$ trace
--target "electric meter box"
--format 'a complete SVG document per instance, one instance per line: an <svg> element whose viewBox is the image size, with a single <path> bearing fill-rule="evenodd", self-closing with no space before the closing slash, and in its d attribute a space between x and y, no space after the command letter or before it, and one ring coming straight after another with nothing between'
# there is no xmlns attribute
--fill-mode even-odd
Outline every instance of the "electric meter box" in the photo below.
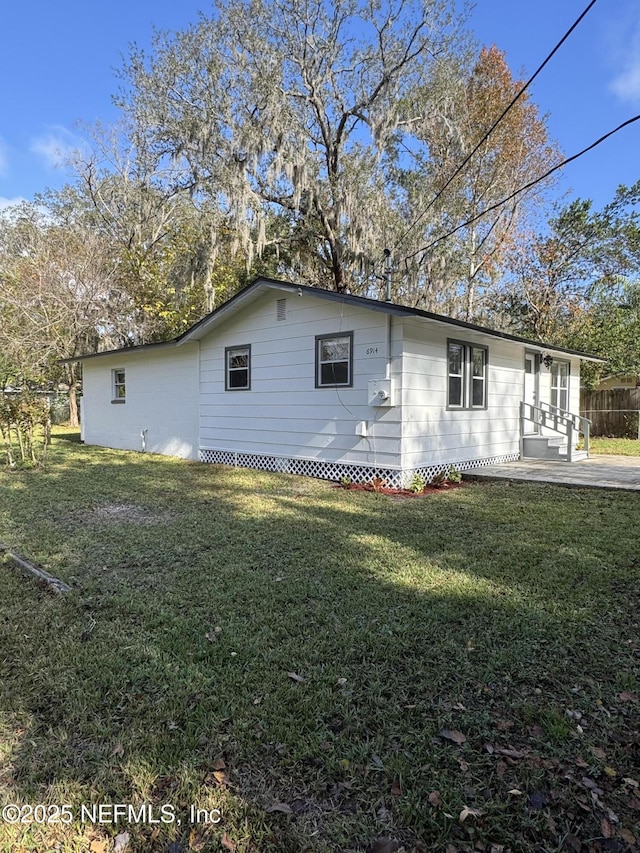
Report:
<svg viewBox="0 0 640 853"><path fill-rule="evenodd" d="M383 379L379 380L370 380L368 383L368 397L369 405L377 407L388 407L392 405L392 390L391 379Z"/></svg>

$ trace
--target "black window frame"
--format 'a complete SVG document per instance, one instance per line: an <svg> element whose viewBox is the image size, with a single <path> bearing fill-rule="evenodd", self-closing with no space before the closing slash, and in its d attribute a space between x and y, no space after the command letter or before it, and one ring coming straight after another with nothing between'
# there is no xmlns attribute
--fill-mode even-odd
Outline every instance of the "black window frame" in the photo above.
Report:
<svg viewBox="0 0 640 853"><path fill-rule="evenodd" d="M229 346L225 348L225 359L224 363L225 377L225 391L240 391L251 390L251 345L249 344ZM237 352L246 350L247 357L247 368L231 368L229 361L231 353ZM242 369L247 371L247 385L232 385L230 382L230 375L231 371L239 373Z"/></svg>
<svg viewBox="0 0 640 853"><path fill-rule="evenodd" d="M315 386L317 389L330 388L344 388L353 387L353 354L354 338L353 331L347 332L340 332L315 336ZM322 362L320 357L322 342L333 340L344 339L348 339L349 345L349 355L346 363L348 366L348 382L321 382L321 370L322 364L329 364L332 362ZM344 364L343 360L335 363Z"/></svg>
<svg viewBox="0 0 640 853"><path fill-rule="evenodd" d="M488 381L489 349L486 345L453 339L448 339L446 351L446 409L452 411L480 411L488 409L488 397L489 385ZM460 347L462 351L461 360L461 372L452 374L450 370L451 356L451 346ZM461 404L451 403L451 380L460 378L461 390ZM474 352L481 352L483 356L483 374L481 378L474 375ZM475 382L482 380L483 403L479 404L473 404Z"/></svg>

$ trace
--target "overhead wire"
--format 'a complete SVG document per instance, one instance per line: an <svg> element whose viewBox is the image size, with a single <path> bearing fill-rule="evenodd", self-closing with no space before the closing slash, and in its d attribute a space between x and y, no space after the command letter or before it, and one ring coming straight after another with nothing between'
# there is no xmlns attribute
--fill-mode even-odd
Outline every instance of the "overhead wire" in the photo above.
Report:
<svg viewBox="0 0 640 853"><path fill-rule="evenodd" d="M459 165L423 210L414 220L395 243L392 251L396 250L442 195L503 120L516 103L537 77L595 4L598 0L591 0L582 12L531 76L524 84L472 150Z"/></svg>
<svg viewBox="0 0 640 853"><path fill-rule="evenodd" d="M423 255L419 263L422 263L425 253L442 241L449 238L460 230L472 224L482 217L505 204L514 198L547 178L552 174L595 148L616 133L640 119L640 113L622 123L577 153L559 162L543 174L524 185L507 196L444 234L436 238L428 244L405 257L405 262L419 254Z"/></svg>

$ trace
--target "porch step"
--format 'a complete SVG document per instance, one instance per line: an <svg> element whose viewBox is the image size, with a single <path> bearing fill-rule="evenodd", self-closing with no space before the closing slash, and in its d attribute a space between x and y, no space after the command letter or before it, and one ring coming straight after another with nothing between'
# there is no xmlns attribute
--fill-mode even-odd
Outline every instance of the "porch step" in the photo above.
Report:
<svg viewBox="0 0 640 853"><path fill-rule="evenodd" d="M523 440L523 458L543 459L555 461L567 461L567 441L564 437L548 436L525 436ZM584 451L573 450L572 461L577 461L581 459L586 459L589 455Z"/></svg>

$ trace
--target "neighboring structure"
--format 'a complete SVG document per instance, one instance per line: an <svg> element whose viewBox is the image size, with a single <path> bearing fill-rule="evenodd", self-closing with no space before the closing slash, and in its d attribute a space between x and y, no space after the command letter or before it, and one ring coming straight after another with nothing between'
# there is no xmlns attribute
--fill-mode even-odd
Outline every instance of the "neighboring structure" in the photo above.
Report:
<svg viewBox="0 0 640 853"><path fill-rule="evenodd" d="M598 383L594 390L598 391L603 390L608 390L635 389L640 387L640 375L635 374L617 374L603 377Z"/></svg>
<svg viewBox="0 0 640 853"><path fill-rule="evenodd" d="M416 471L427 479L453 465L460 469L548 453L554 436L565 436L564 454L571 459L582 422L574 413L579 409L580 360L591 357L408 307L260 278L174 341L90 355L83 358L82 436L85 443L166 454L219 463L365 482L377 475L393 486L406 485ZM563 451L559 438L551 450L557 459Z"/></svg>

